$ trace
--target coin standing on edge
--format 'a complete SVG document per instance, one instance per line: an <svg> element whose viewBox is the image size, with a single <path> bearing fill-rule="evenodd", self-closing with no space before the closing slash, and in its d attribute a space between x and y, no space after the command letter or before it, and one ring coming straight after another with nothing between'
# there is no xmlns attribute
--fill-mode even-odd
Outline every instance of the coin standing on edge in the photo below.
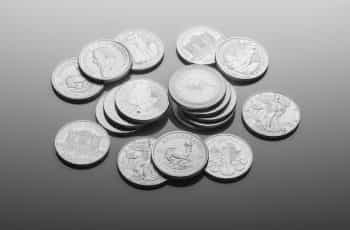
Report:
<svg viewBox="0 0 350 230"><path fill-rule="evenodd" d="M86 120L80 120L71 122L63 126L58 132L55 138L55 147L58 155L61 159L70 164L78 166L87 166L95 164L104 159L108 152L110 147L111 142L110 138L108 134L101 126L94 122Z"/></svg>
<svg viewBox="0 0 350 230"><path fill-rule="evenodd" d="M185 31L178 37L176 47L177 45L177 51L180 56L187 62L195 64L211 64L215 63L215 54L217 47L224 39L224 35L220 32L216 30L206 26L197 26L189 29Z"/></svg>
<svg viewBox="0 0 350 230"><path fill-rule="evenodd" d="M250 81L258 78L264 74L268 67L269 61L268 55L266 49L256 41L252 39L244 37L231 37L223 42L219 45L216 54L216 62L218 67L223 73L232 78L236 80L246 81Z"/></svg>
<svg viewBox="0 0 350 230"><path fill-rule="evenodd" d="M154 150L152 154L152 159L155 166L160 172L169 177L179 179L183 179L195 176L199 174L203 170L206 165L208 161L208 151L206 146L201 139L197 136L189 132L181 131L173 131L164 134L158 138L154 146Z"/></svg>
<svg viewBox="0 0 350 230"><path fill-rule="evenodd" d="M57 93L63 97L71 100L80 101L88 100L96 96L103 90L104 86L101 84L97 84L86 79L82 74L79 68L77 58L71 58L66 60L65 60L58 65L55 69L52 75L51 82L53 87Z"/></svg>
<svg viewBox="0 0 350 230"><path fill-rule="evenodd" d="M133 62L132 66L132 70L141 71L149 69L159 64L162 59L164 55L164 45L161 39L157 35L150 31L143 29L131 29L122 32L118 34L115 40L125 45L129 51L132 57Z"/></svg>
<svg viewBox="0 0 350 230"><path fill-rule="evenodd" d="M127 74L131 68L132 62L129 52L125 46L120 43L110 40L98 40L89 44L83 48L79 56L78 62L81 70L89 77L97 81L108 82L119 80Z"/></svg>
<svg viewBox="0 0 350 230"><path fill-rule="evenodd" d="M167 180L159 174L154 167L151 161L151 156L154 145L156 139L152 138L140 138L132 141L126 144L120 151L118 155L117 165L120 172L126 180L134 184L142 186L155 186L163 184Z"/></svg>
<svg viewBox="0 0 350 230"><path fill-rule="evenodd" d="M164 87L155 81L149 79L139 78L140 79L131 80L121 85L119 89L116 93L116 101L117 109L125 116L134 121L142 123L146 123L151 122L159 118L167 111L169 104L167 93Z"/></svg>
<svg viewBox="0 0 350 230"><path fill-rule="evenodd" d="M269 92L264 92L252 96L244 103L242 111L242 117L244 122L248 127L252 131L257 134L263 137L271 138L275 138L284 137L293 132L298 126L300 122L300 110L296 103L292 100L285 96L279 93Z"/></svg>
<svg viewBox="0 0 350 230"><path fill-rule="evenodd" d="M207 138L205 142L208 148L209 154L209 160L205 170L208 174L216 178L225 180L238 178L242 176L249 171L252 165L253 159L253 153L249 145L241 138L237 136L230 134L219 134Z"/></svg>

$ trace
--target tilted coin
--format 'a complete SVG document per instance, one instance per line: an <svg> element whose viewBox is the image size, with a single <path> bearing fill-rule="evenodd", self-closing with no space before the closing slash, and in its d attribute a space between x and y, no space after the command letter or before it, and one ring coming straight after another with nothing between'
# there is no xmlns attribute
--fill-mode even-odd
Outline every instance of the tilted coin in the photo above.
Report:
<svg viewBox="0 0 350 230"><path fill-rule="evenodd" d="M135 29L131 30L127 30L119 34L115 39L117 41L125 45L128 49L131 55L133 60L132 69L137 71L140 70L146 70L151 68L157 65L162 59L164 55L164 46L162 41L157 35L150 31L143 29Z"/></svg>
<svg viewBox="0 0 350 230"><path fill-rule="evenodd" d="M109 82L113 81L118 80L127 74L131 68L132 62L131 58L128 51L126 47L120 43L110 40L99 40L89 44L83 48L79 56L79 65L81 70L89 77L93 79L98 81Z"/></svg>
<svg viewBox="0 0 350 230"><path fill-rule="evenodd" d="M189 29L185 31L178 37L177 42L177 51L180 56L186 61L190 63L199 64L211 64L215 63L215 54L217 47L224 39L224 35L216 30L206 26L198 26Z"/></svg>
<svg viewBox="0 0 350 230"><path fill-rule="evenodd" d="M55 69L52 75L51 82L53 87L57 93L65 98L72 100L87 100L92 98L99 94L103 90L104 86L90 81L83 76L79 69L77 59L75 58L70 58L60 63Z"/></svg>
<svg viewBox="0 0 350 230"><path fill-rule="evenodd" d="M208 153L207 149L205 145L199 137L195 135L188 132L182 131L173 131L162 135L158 139L155 144L153 153L152 154L152 158L153 162L160 172L161 172L167 176L179 179L191 177L196 175L202 171L206 165L208 160Z"/></svg>
<svg viewBox="0 0 350 230"><path fill-rule="evenodd" d="M104 101L103 106L107 120L110 120L112 124L120 128L128 130L135 130L140 127L140 125L127 121L120 116L116 108L115 102L116 94L116 93L119 89L119 87L115 87L107 93L107 94Z"/></svg>
<svg viewBox="0 0 350 230"><path fill-rule="evenodd" d="M283 137L289 134L294 131L297 127L300 121L300 112L299 108L296 103L287 97L279 93L269 92L264 92L255 95L251 97L247 100L243 106L242 114L243 120L250 130L264 137Z"/></svg>
<svg viewBox="0 0 350 230"><path fill-rule="evenodd" d="M119 171L123 175L125 179L137 185L146 186L154 186L162 184L167 180L159 174L154 167L151 161L151 156L155 141L157 141L153 138L141 138L132 141L125 145L120 151L118 157L117 163Z"/></svg>
<svg viewBox="0 0 350 230"><path fill-rule="evenodd" d="M115 126L114 126L106 119L104 109L104 105L105 95L102 95L97 104L96 109L96 114L95 114L97 122L104 128L111 133L117 135L121 136L133 134L136 130L126 130L118 128Z"/></svg>
<svg viewBox="0 0 350 230"><path fill-rule="evenodd" d="M202 110L210 108L218 104L222 100L225 95L225 88L226 90L225 82L222 76L215 70L207 66L199 65L193 65L189 66L185 66L174 73L171 77L169 81L169 92L172 98L179 104L189 110Z"/></svg>
<svg viewBox="0 0 350 230"><path fill-rule="evenodd" d="M167 93L163 86L156 82L152 80L140 78L141 79L137 79L129 81L120 86L120 89L116 93L116 104L119 111L125 116L135 121L145 123L153 121L159 118L167 111L169 104Z"/></svg>
<svg viewBox="0 0 350 230"><path fill-rule="evenodd" d="M107 154L111 143L110 138L108 134L101 126L94 122L85 120L81 120L77 121L71 122L62 127L58 132L55 138L55 146L58 156L63 160L73 165L80 166L86 166L94 164L102 160Z"/></svg>
<svg viewBox="0 0 350 230"><path fill-rule="evenodd" d="M234 179L239 177L243 175L248 172L251 167L253 160L253 153L249 145L241 138L237 136L230 134L219 134L210 137L205 140L209 153L209 160L205 170L208 174L216 178L221 179Z"/></svg>
<svg viewBox="0 0 350 230"><path fill-rule="evenodd" d="M220 44L217 50L216 55L216 61L219 68L222 72L234 79L241 80L253 80L260 77L267 69L269 61L267 53L264 47L254 40L249 38L241 37L233 37L226 40Z"/></svg>

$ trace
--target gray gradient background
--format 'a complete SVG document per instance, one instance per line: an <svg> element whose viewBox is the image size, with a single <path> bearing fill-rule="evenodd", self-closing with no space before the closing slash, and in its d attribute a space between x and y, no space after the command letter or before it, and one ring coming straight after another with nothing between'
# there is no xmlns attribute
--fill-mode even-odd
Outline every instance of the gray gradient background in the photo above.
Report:
<svg viewBox="0 0 350 230"><path fill-rule="evenodd" d="M0 229L224 229L317 229L349 229L350 190L349 175L350 171L349 136L349 58L350 38L349 23L350 1L280 1L276 0L252 1L162 1L37 1L2 1L0 9L0 67L1 71L0 154ZM153 191L143 191L130 186L121 179L115 167L116 154L124 143L132 138L113 138L111 152L103 163L90 170L78 170L67 167L58 160L53 150L53 140L57 130L66 122L78 119L93 119L96 101L81 105L73 105L58 99L50 87L50 77L55 65L63 59L77 55L84 44L98 38L113 38L120 30L132 27L144 27L154 31L162 38L166 46L166 55L162 64L152 72L131 77L148 77L167 85L170 74L183 65L175 54L175 42L178 34L189 26L198 24L212 25L228 35L250 36L260 41L268 50L270 58L270 69L264 78L254 84L236 87L239 101L238 114L244 100L254 92L267 89L277 90L293 98L302 109L302 124L294 135L282 141L274 142L258 139L246 131L238 115L227 131L240 135L250 143L255 153L255 160L253 168L246 178L236 183L221 184L204 177L195 184L181 187L169 185ZM151 132L155 136L177 127L169 120L165 126Z"/></svg>

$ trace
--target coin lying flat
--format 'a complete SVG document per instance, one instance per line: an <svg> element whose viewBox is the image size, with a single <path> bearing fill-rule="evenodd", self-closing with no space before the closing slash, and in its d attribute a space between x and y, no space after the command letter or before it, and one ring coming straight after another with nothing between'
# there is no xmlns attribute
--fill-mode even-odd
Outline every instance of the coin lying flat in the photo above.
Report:
<svg viewBox="0 0 350 230"><path fill-rule="evenodd" d="M217 65L222 72L234 79L241 80L253 80L260 77L267 69L268 65L268 56L265 48L256 41L252 39L243 37L233 37L226 40L219 45L216 54L216 59Z"/></svg>
<svg viewBox="0 0 350 230"><path fill-rule="evenodd" d="M136 71L149 69L157 65L162 59L164 55L164 46L162 41L157 35L150 31L143 29L136 29L132 30L127 30L119 34L115 39L117 41L125 45L128 49L132 57L133 64L132 65L132 70L136 70Z"/></svg>
<svg viewBox="0 0 350 230"><path fill-rule="evenodd" d="M131 141L127 144L121 149L119 153L117 162L118 168L123 177L134 184L144 186L154 186L162 184L167 180L159 174L155 169L151 161L151 156L155 141L157 141L153 138L142 138Z"/></svg>
<svg viewBox="0 0 350 230"><path fill-rule="evenodd" d="M86 166L94 164L102 160L107 154L110 147L110 138L107 132L100 126L96 123L91 121L83 120L79 120L67 124L62 127L58 132L55 138L55 146L58 156L63 160L73 165L80 166Z"/></svg>
<svg viewBox="0 0 350 230"><path fill-rule="evenodd" d="M209 137L205 140L209 153L209 160L205 170L208 174L216 178L221 179L234 179L239 177L245 174L251 167L253 160L253 154L251 149L247 142L241 138L231 134L220 134Z"/></svg>
<svg viewBox="0 0 350 230"><path fill-rule="evenodd" d="M169 104L167 93L163 86L156 82L152 80L146 79L140 79L132 80L127 82L120 86L120 89L116 93L116 101L117 109L125 116L134 121L144 123L150 122L155 120L159 118L167 111Z"/></svg>
<svg viewBox="0 0 350 230"><path fill-rule="evenodd" d="M190 66L186 66L180 69L174 73L171 77L169 81L169 92L171 96L175 101L175 102L189 110L205 110L214 106L218 104L222 100L225 95L225 88L226 90L225 82L222 76L215 70L207 66L199 65L192 65Z"/></svg>
<svg viewBox="0 0 350 230"><path fill-rule="evenodd" d="M115 126L114 126L106 119L104 109L104 105L105 95L103 95L99 100L96 107L96 114L95 114L97 122L104 128L109 132L116 135L121 136L133 134L136 130L126 130L118 128Z"/></svg>
<svg viewBox="0 0 350 230"><path fill-rule="evenodd" d="M104 86L103 85L94 83L85 78L79 70L78 63L76 58L71 58L64 61L57 66L54 71L52 75L51 82L56 92L65 98L72 100L87 100L92 98L99 94L103 90Z"/></svg>
<svg viewBox="0 0 350 230"><path fill-rule="evenodd" d="M205 145L199 137L188 132L182 131L172 131L174 132L169 132L159 137L155 144L153 153L152 154L152 159L154 164L164 175L178 179L191 177L196 175L203 170L207 163L208 159L208 153L207 149Z"/></svg>
<svg viewBox="0 0 350 230"><path fill-rule="evenodd" d="M220 32L216 31L216 30L206 26L198 26L189 29L185 31L178 37L177 42L177 51L180 56L186 61L190 63L199 64L211 64L215 63L215 54L217 47L224 39L224 35Z"/></svg>
<svg viewBox="0 0 350 230"><path fill-rule="evenodd" d="M128 73L131 67L132 61L128 51L126 47L120 43L110 40L99 40L89 44L83 48L80 54L79 59L79 65L81 70L89 77L93 79L98 81L109 82L113 81L118 80L124 76Z"/></svg>
<svg viewBox="0 0 350 230"><path fill-rule="evenodd" d="M300 121L300 112L299 108L296 103L287 97L281 94L272 92L265 92L254 95L247 100L243 106L242 115L244 123L248 126L250 130L264 137L282 137L287 135L294 131L297 127Z"/></svg>
<svg viewBox="0 0 350 230"><path fill-rule="evenodd" d="M107 120L111 121L112 124L122 129L130 130L134 130L140 127L140 125L127 121L120 116L116 108L115 101L116 93L119 89L119 87L115 87L107 93L103 105L104 110Z"/></svg>

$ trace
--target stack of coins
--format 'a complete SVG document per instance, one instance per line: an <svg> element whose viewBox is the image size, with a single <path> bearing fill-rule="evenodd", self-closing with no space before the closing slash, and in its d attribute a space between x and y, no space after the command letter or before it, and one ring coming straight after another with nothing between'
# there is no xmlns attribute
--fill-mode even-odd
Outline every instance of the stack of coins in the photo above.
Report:
<svg viewBox="0 0 350 230"><path fill-rule="evenodd" d="M234 87L229 83L214 69L210 67L202 65L192 65L181 68L171 76L169 83L169 96L174 113L174 115L179 122L189 128L194 129L201 129L205 130L212 129L216 129L222 127L230 122L234 116L236 104L236 93Z"/></svg>

